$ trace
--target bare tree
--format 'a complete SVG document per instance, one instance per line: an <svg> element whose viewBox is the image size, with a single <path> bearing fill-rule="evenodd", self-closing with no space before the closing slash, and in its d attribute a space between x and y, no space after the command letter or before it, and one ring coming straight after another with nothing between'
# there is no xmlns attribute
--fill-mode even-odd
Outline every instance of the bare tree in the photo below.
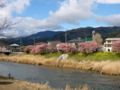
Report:
<svg viewBox="0 0 120 90"><path fill-rule="evenodd" d="M99 44L102 44L103 40L101 36L101 34L97 33L96 33L93 38L93 41Z"/></svg>
<svg viewBox="0 0 120 90"><path fill-rule="evenodd" d="M12 21L9 19L7 19L9 18L4 16L1 20L0 18L0 39L3 37L11 37L6 35L2 32L5 30L10 30L11 29L22 20L22 18L18 20ZM0 8L4 8L6 5L6 4L5 0L0 0ZM2 42L1 40L0 43L1 41L0 45L4 46L1 44Z"/></svg>
<svg viewBox="0 0 120 90"><path fill-rule="evenodd" d="M22 18L18 20L12 21L10 20L6 17L5 16L3 20L0 20L0 36L10 37L2 33L4 31L2 30L7 30L11 29L22 20ZM4 8L6 4L5 1L6 0L0 0L0 8Z"/></svg>
<svg viewBox="0 0 120 90"><path fill-rule="evenodd" d="M22 19L14 21L14 22L11 21L6 18L5 17L3 22L0 22L0 36L5 36L2 32L3 30L12 29L14 25L15 25L21 21Z"/></svg>

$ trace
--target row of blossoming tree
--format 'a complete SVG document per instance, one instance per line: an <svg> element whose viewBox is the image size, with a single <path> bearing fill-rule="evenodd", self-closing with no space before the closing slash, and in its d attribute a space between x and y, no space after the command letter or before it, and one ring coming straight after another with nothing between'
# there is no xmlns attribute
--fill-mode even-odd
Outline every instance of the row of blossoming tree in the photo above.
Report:
<svg viewBox="0 0 120 90"><path fill-rule="evenodd" d="M31 46L26 46L26 49L25 47L24 51L33 53L34 54L44 53L53 52L61 52L65 53L72 52L78 52L91 53L96 51L102 47L98 44L94 42L90 41L86 42L78 43L77 47L72 46L70 43L60 43L57 45L55 46L57 47L53 47L51 46L53 45L44 43L39 45L34 46L30 45Z"/></svg>
<svg viewBox="0 0 120 90"><path fill-rule="evenodd" d="M24 51L33 53L34 54L44 53L55 52L61 52L65 53L72 52L80 52L87 53L91 53L99 51L99 50L101 47L101 45L97 44L98 43L91 41L87 41L89 42L84 42L78 43L77 47L75 47L68 43L60 43L57 45L55 46L57 47L52 47L52 45L51 44L43 43L39 45L34 46L30 45L31 46L26 46L26 49L25 47ZM112 47L114 52L120 53L120 41L115 41L117 42L114 42Z"/></svg>

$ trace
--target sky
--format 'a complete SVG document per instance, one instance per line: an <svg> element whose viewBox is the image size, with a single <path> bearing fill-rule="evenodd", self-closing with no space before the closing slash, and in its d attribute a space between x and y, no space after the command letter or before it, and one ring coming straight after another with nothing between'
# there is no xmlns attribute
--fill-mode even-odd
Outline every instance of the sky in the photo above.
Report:
<svg viewBox="0 0 120 90"><path fill-rule="evenodd" d="M25 36L42 31L50 30L55 31L65 31L78 28L85 27L96 27L94 28L101 26L105 27L110 26L120 26L120 0L2 0L6 3L5 7L1 8L0 9L0 23L2 23L6 17L9 21L10 22L12 22L21 21L15 25L14 28L13 28L9 30L4 30L3 33L7 34L5 35L10 35L14 37Z"/></svg>

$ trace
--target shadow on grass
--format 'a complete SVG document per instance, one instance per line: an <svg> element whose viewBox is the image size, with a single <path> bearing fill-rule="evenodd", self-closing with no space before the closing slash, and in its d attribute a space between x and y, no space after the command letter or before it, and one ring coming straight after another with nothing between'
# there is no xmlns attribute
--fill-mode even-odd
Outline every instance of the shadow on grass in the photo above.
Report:
<svg viewBox="0 0 120 90"><path fill-rule="evenodd" d="M4 85L11 84L14 82L7 82L3 81L2 83L0 80L0 85Z"/></svg>

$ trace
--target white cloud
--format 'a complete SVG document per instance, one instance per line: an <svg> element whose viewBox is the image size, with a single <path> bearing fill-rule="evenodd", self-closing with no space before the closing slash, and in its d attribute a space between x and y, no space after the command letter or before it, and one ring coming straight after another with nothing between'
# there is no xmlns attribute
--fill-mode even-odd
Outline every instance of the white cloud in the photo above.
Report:
<svg viewBox="0 0 120 90"><path fill-rule="evenodd" d="M65 23L77 25L79 25L79 20L85 20L89 18L94 15L91 11L92 7L94 4L93 2L86 0L65 0L65 1L60 3L60 5L59 9L55 12L50 11L50 13L49 11L50 17L42 20L37 20L31 17L29 17L23 18L22 22L18 25L20 29L17 30L25 30L24 34L25 33L27 32L27 34L27 35L31 33L35 30L56 30L64 28L59 24ZM21 35L21 33L20 33L21 31L15 31L17 36L18 34ZM28 32L26 31L30 31Z"/></svg>
<svg viewBox="0 0 120 90"><path fill-rule="evenodd" d="M92 0L98 3L107 4L120 4L120 0Z"/></svg>
<svg viewBox="0 0 120 90"><path fill-rule="evenodd" d="M37 20L31 17L24 17L22 21L17 26L17 27L7 33L11 34L10 35L14 34L14 36L22 36L31 34L41 30L56 30L64 28L59 24L67 23L68 24L78 25L80 24L80 20L86 20L92 17L94 17L95 18L97 22L104 22L110 25L120 26L119 24L120 22L120 14L118 15L112 15L104 17L103 16L99 16L92 12L92 11L98 3L107 4L116 4L120 3L120 0L66 0L62 2L61 1L59 8L56 12L50 11L49 13L49 17L45 19L41 20ZM9 2L7 6L5 8L1 9L0 10L0 15L11 17L12 17L12 13L15 12L19 14L20 14L25 10L26 6L29 6L30 4L30 0L8 0Z"/></svg>
<svg viewBox="0 0 120 90"><path fill-rule="evenodd" d="M37 31L51 30L57 30L62 28L64 28L55 23L49 22L48 22L45 20L37 20L31 17L25 17L27 18L23 18L23 19L20 23L15 26L17 27L15 27L11 30L7 30L6 34L10 35L11 37L13 34L14 37L23 36L29 35L35 33L39 32ZM20 18L21 17L17 18L19 21Z"/></svg>
<svg viewBox="0 0 120 90"><path fill-rule="evenodd" d="M120 26L120 14L116 15L114 15L104 16L94 15L94 17L96 21L96 22L100 23L102 23L100 22L105 23L112 26Z"/></svg>
<svg viewBox="0 0 120 90"><path fill-rule="evenodd" d="M86 0L67 0L63 2L62 2L60 7L59 10L58 9L55 13L51 11L50 14L50 18L47 20L53 20L54 22L63 23L75 24L77 25L80 23L77 21L82 20L84 20L89 18L94 14L91 12L92 6L94 3L90 1Z"/></svg>
<svg viewBox="0 0 120 90"><path fill-rule="evenodd" d="M112 15L104 17L104 20L107 24L115 26L120 26L120 14L116 15Z"/></svg>
<svg viewBox="0 0 120 90"><path fill-rule="evenodd" d="M23 12L27 5L28 7L30 4L30 0L6 0L7 3L6 4L4 8L0 8L0 16L3 17L7 17L12 18L12 13L15 12L19 14Z"/></svg>
<svg viewBox="0 0 120 90"><path fill-rule="evenodd" d="M48 20L48 19L41 20L37 20L31 17L25 17L27 18L23 18L23 21L18 25L21 27L26 28L24 29L29 30L42 29L50 29L54 30L55 29L59 29L63 27L57 25L59 24L54 22Z"/></svg>

